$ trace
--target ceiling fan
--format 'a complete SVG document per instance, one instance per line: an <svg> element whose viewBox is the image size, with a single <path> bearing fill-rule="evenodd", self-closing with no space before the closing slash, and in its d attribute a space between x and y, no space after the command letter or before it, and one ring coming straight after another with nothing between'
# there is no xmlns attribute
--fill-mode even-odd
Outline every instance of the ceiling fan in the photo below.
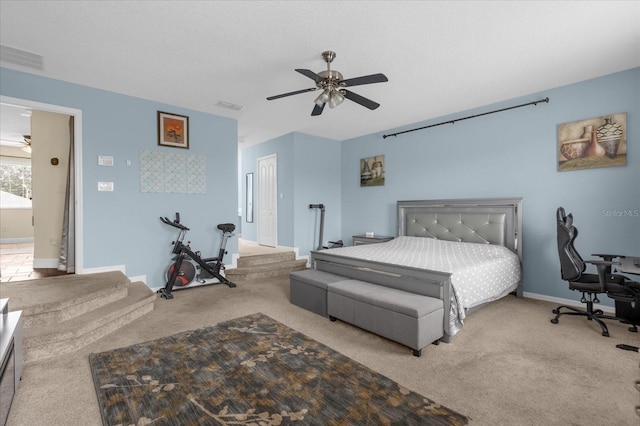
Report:
<svg viewBox="0 0 640 426"><path fill-rule="evenodd" d="M32 152L31 143L31 135L23 135L24 142L23 143L24 145L20 148L24 151L28 153L30 153Z"/></svg>
<svg viewBox="0 0 640 426"><path fill-rule="evenodd" d="M268 97L267 100L273 100L293 95L314 91L319 89L323 91L315 100L315 105L312 111L311 115L316 116L321 114L326 104L328 104L330 108L334 108L342 103L345 98L357 103L373 111L381 105L377 103L344 88L347 87L388 81L387 77L381 73L347 79L344 79L341 73L330 68L330 64L336 58L336 53L332 51L324 51L321 56L327 64L327 70L316 73L307 69L296 69L294 70L315 81L315 87Z"/></svg>

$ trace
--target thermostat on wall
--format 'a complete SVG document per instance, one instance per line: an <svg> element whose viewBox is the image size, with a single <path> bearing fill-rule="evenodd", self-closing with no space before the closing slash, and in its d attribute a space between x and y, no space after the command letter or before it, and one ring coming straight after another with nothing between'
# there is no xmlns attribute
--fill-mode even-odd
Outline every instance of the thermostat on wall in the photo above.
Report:
<svg viewBox="0 0 640 426"><path fill-rule="evenodd" d="M113 156L98 156L98 165L103 166L112 166L114 165L114 161Z"/></svg>

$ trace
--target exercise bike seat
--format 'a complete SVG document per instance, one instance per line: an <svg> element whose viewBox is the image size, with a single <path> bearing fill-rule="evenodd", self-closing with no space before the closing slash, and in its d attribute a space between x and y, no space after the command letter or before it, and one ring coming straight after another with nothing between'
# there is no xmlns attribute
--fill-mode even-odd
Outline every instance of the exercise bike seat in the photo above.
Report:
<svg viewBox="0 0 640 426"><path fill-rule="evenodd" d="M226 223L222 224L218 224L217 227L217 228L225 233L230 233L234 231L235 229L235 225L231 223Z"/></svg>

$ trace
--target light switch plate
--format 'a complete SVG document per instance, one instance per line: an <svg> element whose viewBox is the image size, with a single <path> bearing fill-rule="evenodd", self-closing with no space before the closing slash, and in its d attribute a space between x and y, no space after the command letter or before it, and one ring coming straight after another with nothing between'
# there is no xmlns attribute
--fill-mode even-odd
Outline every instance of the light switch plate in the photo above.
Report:
<svg viewBox="0 0 640 426"><path fill-rule="evenodd" d="M113 192L114 190L114 183L112 182L98 182L98 191L104 191Z"/></svg>

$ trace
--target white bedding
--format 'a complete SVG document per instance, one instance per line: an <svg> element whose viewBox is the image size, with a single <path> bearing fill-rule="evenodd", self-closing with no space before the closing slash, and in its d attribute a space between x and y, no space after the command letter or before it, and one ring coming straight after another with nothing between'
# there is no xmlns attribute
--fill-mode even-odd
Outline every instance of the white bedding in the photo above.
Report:
<svg viewBox="0 0 640 426"><path fill-rule="evenodd" d="M449 335L454 336L462 326L465 315L465 310L500 298L515 290L521 277L521 267L519 257L506 247L486 244L454 242L422 237L401 236L384 243L362 245L325 250L325 252L338 254L344 256L411 267L451 273L452 290Z"/></svg>

